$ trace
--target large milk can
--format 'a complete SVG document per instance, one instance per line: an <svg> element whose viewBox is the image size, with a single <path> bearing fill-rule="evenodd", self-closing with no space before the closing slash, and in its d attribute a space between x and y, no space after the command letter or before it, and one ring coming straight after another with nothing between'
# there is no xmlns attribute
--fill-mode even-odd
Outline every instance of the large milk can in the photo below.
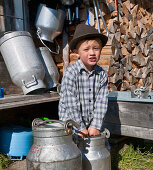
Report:
<svg viewBox="0 0 153 170"><path fill-rule="evenodd" d="M45 47L39 47L37 50L39 56L41 60L45 70L45 76L44 81L48 89L50 89L57 86L59 83L59 73L56 65L49 50Z"/></svg>
<svg viewBox="0 0 153 170"><path fill-rule="evenodd" d="M43 81L45 75L45 71L38 55L36 51L36 49L30 33L25 31L15 31L13 32L8 32L4 33L0 40L0 50L3 57L9 73L13 83L22 88L24 94L27 94L36 90L38 90L46 88L46 86Z"/></svg>
<svg viewBox="0 0 153 170"><path fill-rule="evenodd" d="M104 132L97 136L86 138L78 138L78 146L82 154L82 170L111 170L111 158L110 153L108 150L105 145L106 137L108 138L110 135L108 130L106 129Z"/></svg>
<svg viewBox="0 0 153 170"><path fill-rule="evenodd" d="M26 159L27 163L27 169L30 170L38 170L36 169L43 170L81 170L82 166L81 153L77 146L75 144L72 139L72 127L74 126L78 128L78 124L72 120L69 120L65 122L60 121L56 120L46 120L44 121L40 119L37 118L33 120L32 124L32 128L33 132L34 142L28 154Z"/></svg>

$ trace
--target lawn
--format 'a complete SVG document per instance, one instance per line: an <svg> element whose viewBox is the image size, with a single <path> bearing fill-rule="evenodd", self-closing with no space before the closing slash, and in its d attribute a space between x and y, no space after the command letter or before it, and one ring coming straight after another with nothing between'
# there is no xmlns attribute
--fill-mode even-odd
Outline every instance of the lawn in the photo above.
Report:
<svg viewBox="0 0 153 170"><path fill-rule="evenodd" d="M141 139L135 138L129 138L117 144L112 144L111 148L112 148L111 156L112 158L112 170L153 170L153 141L149 141Z"/></svg>

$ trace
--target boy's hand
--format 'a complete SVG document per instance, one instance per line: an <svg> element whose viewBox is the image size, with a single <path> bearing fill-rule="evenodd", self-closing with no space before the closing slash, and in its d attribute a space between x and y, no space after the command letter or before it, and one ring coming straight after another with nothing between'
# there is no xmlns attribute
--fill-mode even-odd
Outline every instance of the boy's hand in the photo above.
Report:
<svg viewBox="0 0 153 170"><path fill-rule="evenodd" d="M92 127L89 127L88 130L89 136L95 136L100 134L100 130L96 129Z"/></svg>
<svg viewBox="0 0 153 170"><path fill-rule="evenodd" d="M83 129L83 130L78 132L78 136L82 138L88 137L88 130L87 129Z"/></svg>

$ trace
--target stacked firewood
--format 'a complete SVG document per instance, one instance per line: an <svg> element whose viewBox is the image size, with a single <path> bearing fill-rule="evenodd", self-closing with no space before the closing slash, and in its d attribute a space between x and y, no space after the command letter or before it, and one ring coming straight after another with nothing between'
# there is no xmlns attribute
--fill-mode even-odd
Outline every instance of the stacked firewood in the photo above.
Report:
<svg viewBox="0 0 153 170"><path fill-rule="evenodd" d="M110 64L109 73L109 85L111 90L130 90L135 89L140 86L147 87L151 92L153 89L153 2L146 0L125 0L123 1L118 1L118 18L113 18L109 19L108 28L109 26L109 31L113 34L112 39L112 56Z"/></svg>

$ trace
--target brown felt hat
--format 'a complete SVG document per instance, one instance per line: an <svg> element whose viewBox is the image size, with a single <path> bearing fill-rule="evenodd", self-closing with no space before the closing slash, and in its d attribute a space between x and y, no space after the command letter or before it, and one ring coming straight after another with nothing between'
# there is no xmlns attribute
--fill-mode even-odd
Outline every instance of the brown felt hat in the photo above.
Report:
<svg viewBox="0 0 153 170"><path fill-rule="evenodd" d="M69 45L70 49L73 50L75 49L77 44L80 40L94 38L98 38L100 39L102 43L102 47L104 47L106 45L108 38L108 37L98 32L94 27L88 25L82 24L78 24L80 25L77 25L73 38L70 42Z"/></svg>

